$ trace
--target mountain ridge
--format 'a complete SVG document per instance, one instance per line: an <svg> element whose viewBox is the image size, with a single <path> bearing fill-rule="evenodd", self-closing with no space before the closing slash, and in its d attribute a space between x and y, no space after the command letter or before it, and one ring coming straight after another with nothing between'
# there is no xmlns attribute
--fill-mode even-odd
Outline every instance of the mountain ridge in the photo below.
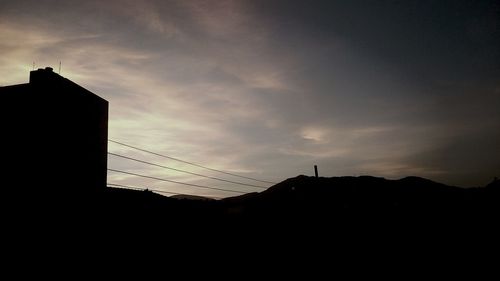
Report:
<svg viewBox="0 0 500 281"><path fill-rule="evenodd" d="M84 241L100 248L134 249L157 249L162 242L166 252L179 247L179 252L184 253L209 246L210 251L226 250L230 253L242 256L249 252L269 251L280 249L281 257L287 256L284 251L322 249L326 248L346 255L357 251L386 251L390 249L398 253L401 245L417 250L446 246L452 249L458 245L475 246L480 240L486 248L490 242L497 240L497 226L500 194L499 181L494 181L485 187L472 189L451 187L430 181L414 178L395 180L371 177L349 177L321 178L298 176L279 183L265 191L217 200L196 200L171 198L151 192L108 188L104 190L67 198L59 193L58 200L64 197L63 204L47 197L27 200L9 200L9 205L1 205L9 212L3 212L5 230L10 241L33 241L31 245L66 245L64 241ZM410 250L404 255L411 256Z"/></svg>
<svg viewBox="0 0 500 281"><path fill-rule="evenodd" d="M494 218L499 209L500 190L498 179L482 188L463 188L446 185L423 178L410 177L394 180L368 176L350 177L310 177L301 175L283 181L261 192L255 192L217 200L210 200L203 197L182 195L171 197L164 196L150 191L139 191L110 188L97 192L82 193L78 195L63 192L42 196L38 192L35 197L21 193L8 194L14 197L5 205L12 210L19 210L11 217L31 218L32 213L41 214L46 213L51 215L72 214L79 218L89 218L98 220L133 221L148 221L160 225L172 223L228 224L271 224L275 219L288 225L320 221L361 219L367 223L371 220L402 221L407 219L437 221L439 217L446 217L458 221L465 217L483 219L488 217Z"/></svg>

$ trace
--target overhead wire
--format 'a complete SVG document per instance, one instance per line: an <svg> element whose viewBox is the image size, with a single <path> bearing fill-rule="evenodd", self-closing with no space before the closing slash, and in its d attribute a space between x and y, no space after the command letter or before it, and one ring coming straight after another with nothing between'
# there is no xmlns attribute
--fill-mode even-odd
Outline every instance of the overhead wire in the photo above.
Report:
<svg viewBox="0 0 500 281"><path fill-rule="evenodd" d="M216 190L243 194L248 192L219 188L206 186L202 185L188 183L171 180L167 179L150 176L134 173L108 168L107 170L110 171L125 174L131 175L144 178L152 179L160 181L168 182L183 185L201 188Z"/></svg>
<svg viewBox="0 0 500 281"><path fill-rule="evenodd" d="M267 187L256 185L250 184L234 181L224 179L205 175L184 170L170 167L150 162L131 157L126 156L114 153L108 152L108 154L114 156L133 161L145 164L162 168L171 170L188 174L206 178L221 181L240 185L245 186L254 187L263 189L267 189Z"/></svg>
<svg viewBox="0 0 500 281"><path fill-rule="evenodd" d="M194 166L212 171L218 172L223 174L230 175L236 177L244 178L250 180L261 182L265 183L276 184L276 182L267 181L245 176L240 175L233 173L224 171L217 169L212 168L192 162L184 160L163 154L158 153L127 144L110 139L107 141L117 144L134 149L140 151L148 153L165 158L180 162Z"/></svg>
<svg viewBox="0 0 500 281"><path fill-rule="evenodd" d="M127 185L118 184L112 183L107 183L107 185L112 187L115 188L129 189L141 191L150 191L168 194L177 195L184 195L180 193L166 191L144 187L138 187Z"/></svg>
<svg viewBox="0 0 500 281"><path fill-rule="evenodd" d="M197 196L201 196L199 195L187 194L161 190L157 189L154 189L146 187L140 187L127 185L112 183L107 183L107 185L113 188L128 189L142 191L150 191L160 193L175 195L180 195ZM220 199L219 197L209 196L202 196L200 197L205 197L211 199Z"/></svg>

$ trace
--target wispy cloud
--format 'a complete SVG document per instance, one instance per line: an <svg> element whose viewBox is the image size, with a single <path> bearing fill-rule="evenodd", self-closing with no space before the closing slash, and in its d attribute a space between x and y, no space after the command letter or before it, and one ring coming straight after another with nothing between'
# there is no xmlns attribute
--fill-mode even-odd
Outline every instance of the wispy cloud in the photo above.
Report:
<svg viewBox="0 0 500 281"><path fill-rule="evenodd" d="M357 28L341 24L346 16L339 13L343 5L334 10L336 17L323 17L323 11L314 11L318 18L305 17L300 10L288 10L298 3L278 9L274 6L265 9L251 1L93 1L57 5L50 9L45 1L32 1L34 13L11 1L0 13L0 85L26 82L34 60L38 67L52 66L57 70L59 61L63 61L61 74L110 101L110 137L158 152L222 169L276 181L310 171L313 164L319 164L322 175L370 174L392 177L411 175L427 176L455 183L452 163L444 156L451 152L466 155L458 149L448 149L465 136L472 134L495 140L500 138L491 132L500 119L494 108L498 103L498 81L464 87L465 82L446 79L447 83L425 84L428 80L408 70L408 65L421 66L411 61L400 62L374 55L371 46L377 46L368 35L364 46ZM172 172L109 158L111 167L200 184L220 184ZM110 173L110 180L120 183L183 191L181 187ZM192 169L183 165L111 144L110 150L157 163ZM230 194L192 188L189 192L206 195L225 196ZM468 139L458 147L469 151L479 139ZM418 155L443 155L431 164ZM489 162L480 169L490 172L495 163ZM352 31L352 37L346 36L341 27ZM486 175L472 176L475 180Z"/></svg>

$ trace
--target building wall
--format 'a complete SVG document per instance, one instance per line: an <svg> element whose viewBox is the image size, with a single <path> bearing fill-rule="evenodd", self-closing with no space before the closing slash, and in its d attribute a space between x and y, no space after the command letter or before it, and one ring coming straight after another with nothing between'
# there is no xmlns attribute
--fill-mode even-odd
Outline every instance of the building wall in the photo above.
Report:
<svg viewBox="0 0 500 281"><path fill-rule="evenodd" d="M22 187L29 192L37 193L41 190L45 191L83 192L101 189L106 186L107 160L108 102L80 86L54 73L49 69L39 69L30 73L30 83L4 87L0 87L1 113L2 146L4 150L4 161L9 164L4 170L5 176Z"/></svg>

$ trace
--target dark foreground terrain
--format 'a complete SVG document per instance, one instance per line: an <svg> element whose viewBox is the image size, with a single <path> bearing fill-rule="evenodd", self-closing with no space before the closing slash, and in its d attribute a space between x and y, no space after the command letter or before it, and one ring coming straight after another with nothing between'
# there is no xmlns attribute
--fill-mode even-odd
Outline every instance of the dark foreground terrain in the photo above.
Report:
<svg viewBox="0 0 500 281"><path fill-rule="evenodd" d="M418 268L420 263L409 263L407 259L417 259L421 262L435 264L445 261L479 261L483 266L485 260L495 263L498 252L500 181L496 180L484 187L464 189L448 186L420 178L410 177L399 180L389 180L367 176L353 177L318 178L300 176L283 181L265 191L219 200L197 200L170 198L147 191L136 191L110 188L86 194L57 193L50 194L33 191L22 196L15 192L3 198L3 238L8 248L22 260L28 252L42 259L52 252L60 259L69 261L76 256L89 255L96 259L148 262L169 258L185 264L228 264L245 267L249 261L275 268L275 263L327 262L319 270L326 271L339 260L351 267L363 267L375 264L383 264L391 270L398 264Z"/></svg>
<svg viewBox="0 0 500 281"><path fill-rule="evenodd" d="M3 199L3 206L8 208L4 213L7 220L29 226L26 222L54 224L85 224L89 229L93 227L103 227L109 229L138 225L159 230L175 230L178 225L186 228L208 226L214 231L220 228L246 229L252 231L278 231L291 229L301 232L324 230L339 233L353 229L369 228L373 230L396 229L417 226L424 229L464 226L470 227L474 224L483 227L496 224L497 214L500 208L500 181L496 180L484 187L468 189L448 186L421 178L409 177L398 180L389 180L368 176L352 177L319 178L299 176L284 181L260 193L252 193L220 200L195 200L167 197L148 191L139 191L109 188L95 192L83 193L59 192L46 193L41 191L19 192L11 193Z"/></svg>

